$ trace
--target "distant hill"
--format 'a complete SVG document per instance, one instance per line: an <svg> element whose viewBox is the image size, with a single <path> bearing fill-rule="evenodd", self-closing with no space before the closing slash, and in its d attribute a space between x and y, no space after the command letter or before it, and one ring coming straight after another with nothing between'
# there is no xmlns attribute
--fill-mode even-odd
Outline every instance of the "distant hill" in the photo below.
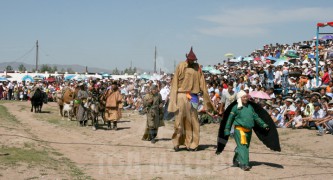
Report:
<svg viewBox="0 0 333 180"><path fill-rule="evenodd" d="M0 63L0 71L1 71L5 70L7 66L11 66L13 70L18 70L18 68L22 63L27 70L28 71L33 71L31 70L35 69L35 65L25 63L21 62L4 62ZM53 64L45 64L47 65L51 67L52 67L56 66L59 73L62 69L66 71L66 70L70 68L71 69L75 72L82 73L86 71L86 66L84 66L76 64L69 65ZM88 72L91 73L99 73L101 72L108 73L112 74L113 69L108 69L92 67L88 67ZM141 69L137 69L138 74L139 73L144 72L149 72ZM41 63L40 67L42 65Z"/></svg>

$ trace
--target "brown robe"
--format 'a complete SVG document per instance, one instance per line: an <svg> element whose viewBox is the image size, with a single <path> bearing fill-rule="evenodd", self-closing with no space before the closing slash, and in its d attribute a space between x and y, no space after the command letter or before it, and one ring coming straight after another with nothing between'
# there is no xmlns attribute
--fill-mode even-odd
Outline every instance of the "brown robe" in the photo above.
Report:
<svg viewBox="0 0 333 180"><path fill-rule="evenodd" d="M195 63L193 67L189 67L187 62L181 62L177 67L176 71L173 78L171 86L170 99L168 110L170 112L174 112L175 116L174 133L172 137L172 141L174 146L185 145L187 148L194 149L198 148L199 142L200 125L199 125L197 109L193 107L191 103L186 94L186 93L190 93L197 94L200 92L203 94L204 104L203 104L206 110L215 110L214 106L209 97L209 96L205 81L204 76L197 63Z"/></svg>
<svg viewBox="0 0 333 180"><path fill-rule="evenodd" d="M120 119L121 117L121 108L123 107L122 100L122 96L118 90L114 91L111 89L110 89L106 91L107 92L103 95L102 99L103 97L106 101L105 110L105 120L108 121L116 121Z"/></svg>

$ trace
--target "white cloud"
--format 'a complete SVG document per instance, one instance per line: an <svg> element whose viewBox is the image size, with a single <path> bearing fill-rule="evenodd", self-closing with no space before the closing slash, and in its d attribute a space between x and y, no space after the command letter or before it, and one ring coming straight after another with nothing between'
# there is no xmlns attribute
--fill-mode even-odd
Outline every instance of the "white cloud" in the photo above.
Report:
<svg viewBox="0 0 333 180"><path fill-rule="evenodd" d="M277 9L259 8L242 8L238 9L232 9L224 10L221 14L213 15L202 16L198 17L199 19L216 24L216 27L205 27L197 29L201 33L214 36L224 36L229 37L234 35L248 37L259 36L264 33L268 33L268 28L266 28L267 25L278 24L284 25L284 23L299 22L309 21L314 22L314 27L316 22L321 21L325 22L331 20L327 18L333 17L333 8L307 8L289 9L281 10Z"/></svg>

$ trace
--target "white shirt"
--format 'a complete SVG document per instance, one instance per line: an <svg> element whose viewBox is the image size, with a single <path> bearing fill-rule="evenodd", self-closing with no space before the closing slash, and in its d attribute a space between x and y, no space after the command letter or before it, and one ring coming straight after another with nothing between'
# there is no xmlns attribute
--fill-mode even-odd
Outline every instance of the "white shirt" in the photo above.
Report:
<svg viewBox="0 0 333 180"><path fill-rule="evenodd" d="M163 101L167 100L167 96L169 95L170 91L170 89L166 86L160 90L160 95L161 93L162 99Z"/></svg>
<svg viewBox="0 0 333 180"><path fill-rule="evenodd" d="M273 93L271 94L270 95L271 98L276 98L275 94Z"/></svg>
<svg viewBox="0 0 333 180"><path fill-rule="evenodd" d="M323 118L325 117L326 113L324 110L320 109L318 110L318 114L316 117L316 112L315 110L312 116L312 118L316 119Z"/></svg>
<svg viewBox="0 0 333 180"><path fill-rule="evenodd" d="M215 88L211 87L208 89L208 93L211 93L209 92L214 91L214 89Z"/></svg>
<svg viewBox="0 0 333 180"><path fill-rule="evenodd" d="M280 71L276 71L275 74L275 79L274 77L275 80L276 85L277 84L281 84L281 78L282 72Z"/></svg>
<svg viewBox="0 0 333 180"><path fill-rule="evenodd" d="M14 87L13 83L9 82L7 86L8 89L13 89Z"/></svg>

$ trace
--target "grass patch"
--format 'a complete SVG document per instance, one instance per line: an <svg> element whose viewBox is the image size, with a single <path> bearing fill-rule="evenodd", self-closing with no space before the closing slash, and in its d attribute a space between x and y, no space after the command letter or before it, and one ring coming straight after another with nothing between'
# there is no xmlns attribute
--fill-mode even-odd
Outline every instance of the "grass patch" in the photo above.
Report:
<svg viewBox="0 0 333 180"><path fill-rule="evenodd" d="M69 176L69 179L93 179L89 176L86 176L76 165L76 164L69 159L64 157L63 155L47 145L47 143L39 142L25 142L23 147L11 147L0 145L0 167L10 168L14 168L27 165L27 171L32 170L36 168L40 168L53 170L60 174L65 174ZM61 117L56 117L55 115L45 114L34 114L33 117L39 120L43 120L51 123L69 127L70 126L75 126L76 122L68 122L67 119L62 121ZM6 124L10 123L16 126L20 124L20 120L19 122L14 115L10 114L5 106L0 104L0 124ZM23 130L28 133L32 137L39 138L32 134L28 128L24 128ZM39 173L43 176L49 175L48 171L44 171ZM38 179L41 177L31 177L25 179ZM22 110L26 107L18 107ZM22 173L21 171L16 173ZM1 173L0 177L3 176Z"/></svg>
<svg viewBox="0 0 333 180"><path fill-rule="evenodd" d="M16 118L16 117L9 113L7 108L1 105L0 106L0 121L3 120L1 121L6 121L12 123L19 123L19 122Z"/></svg>
<svg viewBox="0 0 333 180"><path fill-rule="evenodd" d="M53 151L52 154L56 156L63 156L63 154L55 151Z"/></svg>
<svg viewBox="0 0 333 180"><path fill-rule="evenodd" d="M59 161L61 161L66 164L67 168L68 166L70 170L70 172L69 172L71 176L75 179L93 179L89 176L86 176L70 159L63 157L59 159L61 160Z"/></svg>
<svg viewBox="0 0 333 180"><path fill-rule="evenodd" d="M67 172L66 174L70 175L74 179L93 179L89 176L86 176L83 171L80 170L70 159L63 157L58 158L63 154L53 151L50 154L50 149L46 149L39 151L35 149L29 149L12 147L8 147L2 146L0 150L0 154L7 154L0 157L0 164L8 167L12 167L19 166L22 164L28 164L28 168L41 167L48 169L56 170L61 169ZM42 176L48 175L47 172L41 172ZM58 157L52 157L56 155Z"/></svg>
<svg viewBox="0 0 333 180"><path fill-rule="evenodd" d="M43 163L50 162L51 160L46 151L38 151L34 149L25 149L13 147L8 147L2 146L0 150L1 155L2 154L8 154L4 156L0 156L0 164L12 166L14 165L18 165L21 163L26 163L30 165L39 165Z"/></svg>
<svg viewBox="0 0 333 180"><path fill-rule="evenodd" d="M27 178L26 180L30 180L39 179L39 177L29 177L31 178Z"/></svg>

